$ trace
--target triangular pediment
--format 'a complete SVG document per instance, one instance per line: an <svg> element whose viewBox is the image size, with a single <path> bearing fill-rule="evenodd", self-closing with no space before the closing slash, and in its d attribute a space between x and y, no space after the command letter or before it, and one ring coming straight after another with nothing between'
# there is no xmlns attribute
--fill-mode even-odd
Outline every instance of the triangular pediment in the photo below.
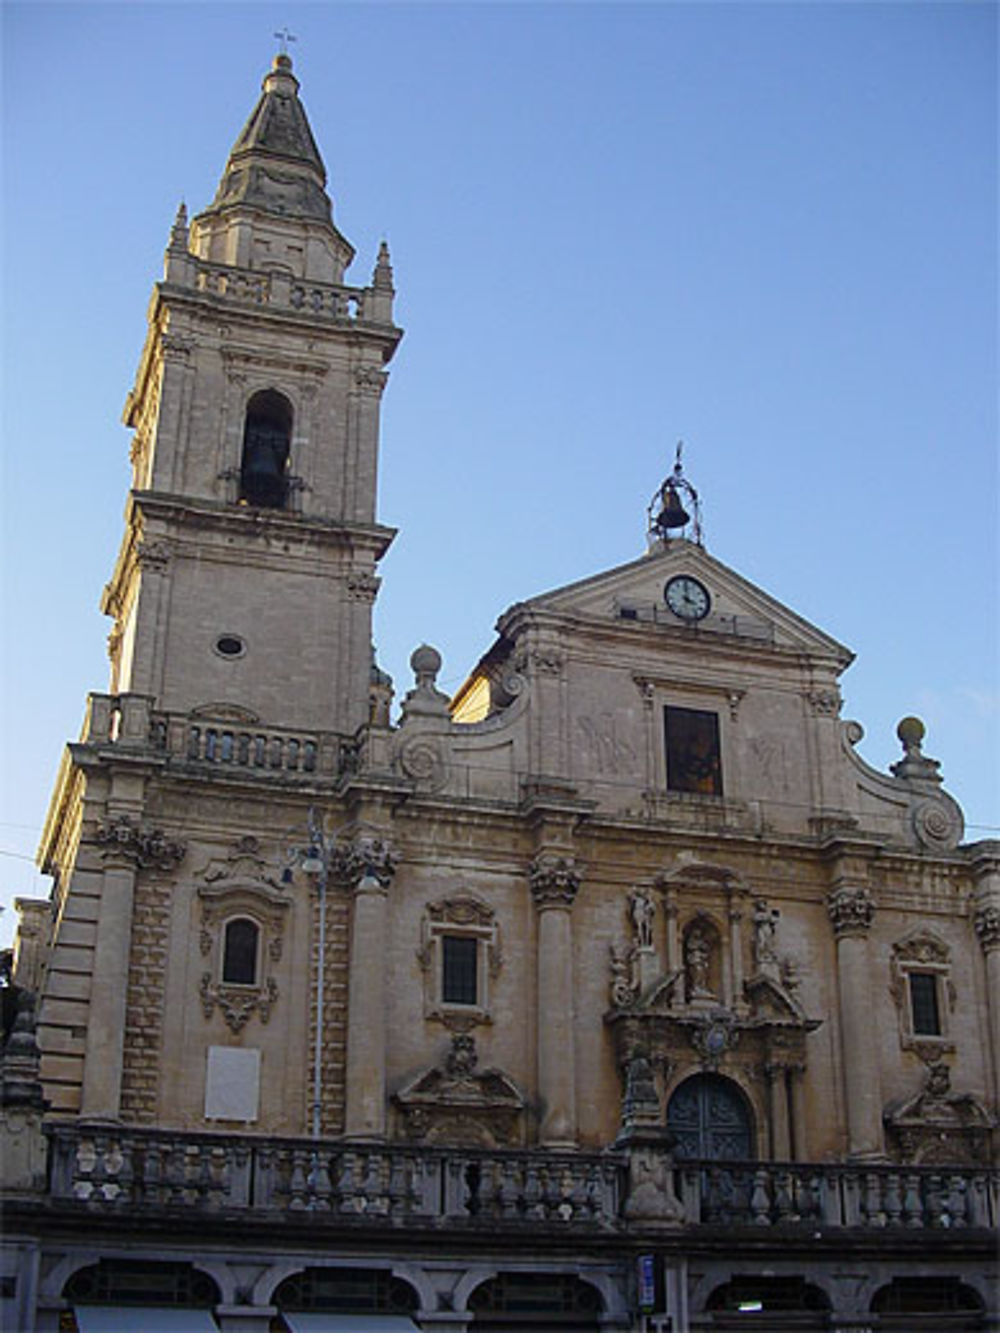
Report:
<svg viewBox="0 0 1000 1333"><path fill-rule="evenodd" d="M628 633L644 626L692 631L707 637L728 636L834 659L843 669L854 657L848 648L690 541L678 539L655 547L638 559L535 597L510 608L499 621L500 632L511 635L525 616L535 617L549 615L581 623L619 624ZM703 618L687 622L668 608L664 592L672 580L686 576L697 581L708 593L709 607Z"/></svg>

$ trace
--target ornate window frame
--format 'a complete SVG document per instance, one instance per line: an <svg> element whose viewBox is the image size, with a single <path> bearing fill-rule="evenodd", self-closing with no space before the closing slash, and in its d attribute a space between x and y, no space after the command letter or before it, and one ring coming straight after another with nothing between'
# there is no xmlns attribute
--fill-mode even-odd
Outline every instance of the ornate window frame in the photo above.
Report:
<svg viewBox="0 0 1000 1333"><path fill-rule="evenodd" d="M951 954L949 948L936 934L925 928L919 928L892 945L890 991L897 1008L901 1047L930 1055L955 1049L951 1028L951 1016L955 1003L955 988L951 976ZM931 975L935 980L937 1009L940 1031L935 1034L914 1031L911 980L913 974Z"/></svg>
<svg viewBox="0 0 1000 1333"><path fill-rule="evenodd" d="M417 955L424 978L424 1018L442 1021L447 1027L462 1029L481 1023L491 1023L491 983L498 974L502 963L499 927L494 909L471 894L460 893L426 904L421 925L421 942ZM474 940L476 944L476 1002L471 1004L444 1001L444 940L447 936Z"/></svg>
<svg viewBox="0 0 1000 1333"><path fill-rule="evenodd" d="M205 966L199 981L199 991L205 1020L211 1019L217 1007L232 1032L239 1033L254 1013L266 1024L279 995L278 984L272 972L282 957L285 927L289 902L265 886L245 882L215 886L199 886L197 892L201 907L199 946ZM235 920L248 920L258 928L256 975L252 984L224 981L225 940L228 926Z"/></svg>

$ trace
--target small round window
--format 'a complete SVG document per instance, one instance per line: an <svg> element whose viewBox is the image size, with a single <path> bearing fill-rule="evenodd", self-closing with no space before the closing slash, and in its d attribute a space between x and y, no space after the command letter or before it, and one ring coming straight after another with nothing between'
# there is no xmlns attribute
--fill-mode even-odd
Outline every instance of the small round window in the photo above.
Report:
<svg viewBox="0 0 1000 1333"><path fill-rule="evenodd" d="M223 657L232 659L242 656L245 651L245 645L242 639L235 635L227 634L221 636L216 640L215 647L216 652Z"/></svg>

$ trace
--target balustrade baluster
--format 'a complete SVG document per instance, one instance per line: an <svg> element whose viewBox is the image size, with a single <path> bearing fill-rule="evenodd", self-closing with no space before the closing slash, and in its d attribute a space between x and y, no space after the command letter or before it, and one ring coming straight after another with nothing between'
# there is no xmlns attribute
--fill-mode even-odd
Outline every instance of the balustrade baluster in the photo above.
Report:
<svg viewBox="0 0 1000 1333"><path fill-rule="evenodd" d="M525 1216L530 1219L538 1219L544 1217L543 1193L537 1165L530 1159L526 1167L524 1187L524 1204Z"/></svg>
<svg viewBox="0 0 1000 1333"><path fill-rule="evenodd" d="M307 1173L308 1155L304 1150L296 1149L291 1152L291 1171L289 1181L289 1209L295 1211L305 1211L308 1207L308 1188Z"/></svg>
<svg viewBox="0 0 1000 1333"><path fill-rule="evenodd" d="M863 1205L864 1220L867 1226L875 1228L885 1227L886 1219L882 1208L881 1191L881 1181L879 1175L873 1171L865 1174L864 1184Z"/></svg>
<svg viewBox="0 0 1000 1333"><path fill-rule="evenodd" d="M326 1155L317 1149L313 1152L308 1180L311 1207L318 1211L329 1211L331 1207L332 1186L328 1169Z"/></svg>
<svg viewBox="0 0 1000 1333"><path fill-rule="evenodd" d="M934 1227L947 1226L951 1223L945 1211L941 1177L935 1174L927 1179L925 1194L928 1225Z"/></svg>
<svg viewBox="0 0 1000 1333"><path fill-rule="evenodd" d="M903 1219L906 1226L912 1228L919 1228L924 1225L923 1208L920 1186L920 1177L915 1173L908 1173L905 1178L905 1189L903 1203Z"/></svg>
<svg viewBox="0 0 1000 1333"><path fill-rule="evenodd" d="M952 1225L958 1227L963 1227L967 1225L966 1208L966 1196L965 1183L961 1176L954 1174L948 1178L947 1206Z"/></svg>
<svg viewBox="0 0 1000 1333"><path fill-rule="evenodd" d="M886 1178L883 1203L886 1227L894 1227L899 1225L902 1208L899 1173L895 1171L890 1171Z"/></svg>
<svg viewBox="0 0 1000 1333"><path fill-rule="evenodd" d="M774 1201L778 1223L787 1223L798 1219L794 1209L792 1195L792 1185L790 1173L786 1171L780 1171L775 1174Z"/></svg>
<svg viewBox="0 0 1000 1333"><path fill-rule="evenodd" d="M750 1205L754 1223L758 1225L769 1225L771 1220L770 1215L770 1201L768 1193L768 1170L761 1168L754 1172L752 1193Z"/></svg>

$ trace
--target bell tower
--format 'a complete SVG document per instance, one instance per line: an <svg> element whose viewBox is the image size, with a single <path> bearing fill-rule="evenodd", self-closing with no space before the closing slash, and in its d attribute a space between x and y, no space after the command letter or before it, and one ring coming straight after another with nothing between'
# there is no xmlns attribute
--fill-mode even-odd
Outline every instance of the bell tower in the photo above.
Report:
<svg viewBox="0 0 1000 1333"><path fill-rule="evenodd" d="M160 713L189 716L222 709L264 724L352 734L368 717L372 604L379 585L375 567L395 535L375 518L380 399L401 330L394 326L392 273L387 246L381 245L369 286L344 284L355 250L334 225L324 166L301 103L290 57L279 53L264 79L261 95L230 153L215 198L190 224L182 204L170 234L163 276L151 296L147 338L123 419L134 431L124 539L101 607L115 622L109 641L112 693L146 696Z"/></svg>

